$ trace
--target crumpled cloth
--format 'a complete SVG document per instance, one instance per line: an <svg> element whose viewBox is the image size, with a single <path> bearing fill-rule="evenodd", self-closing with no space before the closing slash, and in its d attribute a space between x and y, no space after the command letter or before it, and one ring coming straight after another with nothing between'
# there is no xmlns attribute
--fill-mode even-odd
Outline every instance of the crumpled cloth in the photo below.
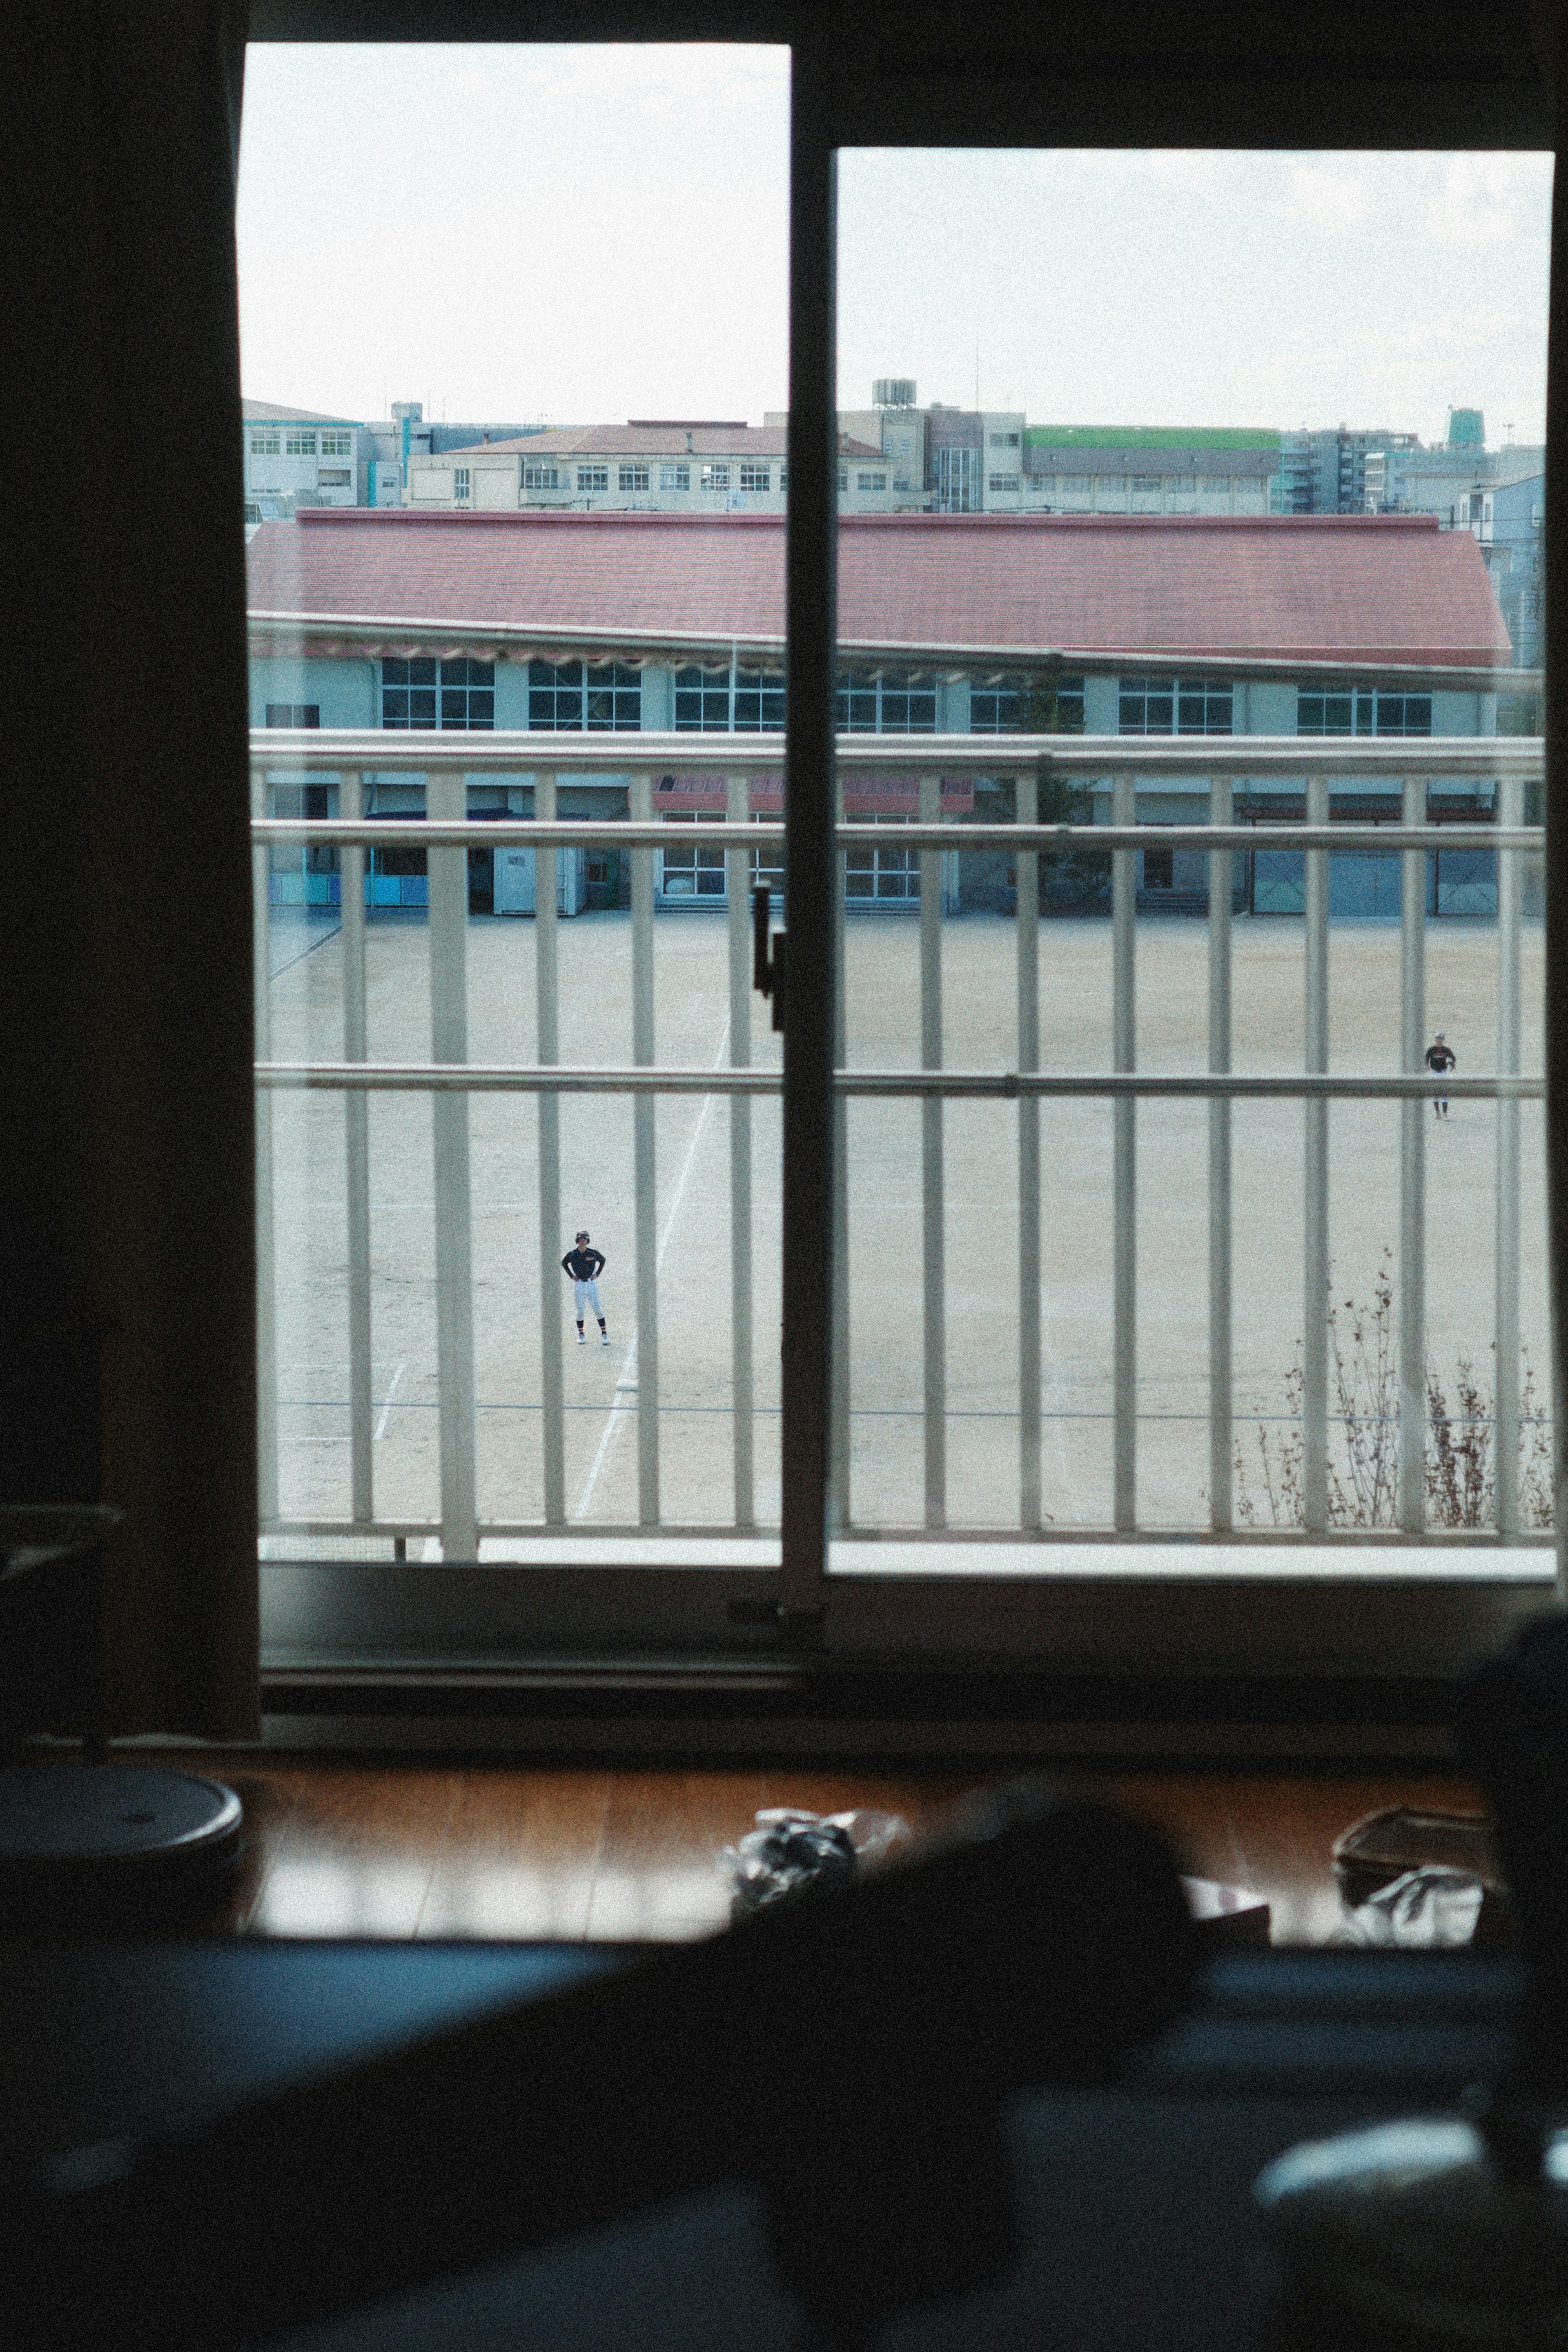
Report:
<svg viewBox="0 0 1568 2352"><path fill-rule="evenodd" d="M1471 1943L1486 1893L1481 1880L1472 1874L1444 1865L1429 1864L1404 1872L1352 1911L1331 1940L1338 1945L1426 1949L1462 1948Z"/></svg>

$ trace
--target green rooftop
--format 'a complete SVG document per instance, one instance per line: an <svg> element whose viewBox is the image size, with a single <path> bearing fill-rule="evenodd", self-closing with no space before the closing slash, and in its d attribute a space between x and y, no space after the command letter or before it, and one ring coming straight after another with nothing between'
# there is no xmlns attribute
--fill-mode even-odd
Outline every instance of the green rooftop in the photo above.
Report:
<svg viewBox="0 0 1568 2352"><path fill-rule="evenodd" d="M1279 452L1282 437L1278 430L1258 428L1057 425L1030 425L1024 432L1025 446L1031 447L1078 448L1119 448L1263 449Z"/></svg>

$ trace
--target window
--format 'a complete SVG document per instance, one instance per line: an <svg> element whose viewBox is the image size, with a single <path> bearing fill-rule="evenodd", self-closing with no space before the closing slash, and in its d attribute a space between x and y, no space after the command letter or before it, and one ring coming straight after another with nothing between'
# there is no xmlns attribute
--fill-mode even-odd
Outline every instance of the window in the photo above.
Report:
<svg viewBox="0 0 1568 2352"><path fill-rule="evenodd" d="M1299 688L1297 730L1301 735L1429 736L1432 731L1432 699L1430 694L1348 687L1321 689Z"/></svg>
<svg viewBox="0 0 1568 2352"><path fill-rule="evenodd" d="M676 671L674 699L676 730L680 731L729 731L731 725L731 674L728 667L714 671L689 665Z"/></svg>
<svg viewBox="0 0 1568 2352"><path fill-rule="evenodd" d="M268 728L291 729L317 729L320 725L320 706L315 704L269 703L266 705L265 725Z"/></svg>
<svg viewBox="0 0 1568 2352"><path fill-rule="evenodd" d="M887 486L887 473L862 470L857 476L857 489L861 492L873 492L885 490Z"/></svg>
<svg viewBox="0 0 1568 2352"><path fill-rule="evenodd" d="M1231 478L1210 476L1202 478L1200 486L1204 495L1227 497L1231 490Z"/></svg>
<svg viewBox="0 0 1568 2352"><path fill-rule="evenodd" d="M1020 445L1020 435L1016 432L993 432L988 436L989 446L994 449L1017 449Z"/></svg>
<svg viewBox="0 0 1568 2352"><path fill-rule="evenodd" d="M441 729L494 729L494 665L468 659L388 658L382 662L382 722L384 729L407 730Z"/></svg>
<svg viewBox="0 0 1568 2352"><path fill-rule="evenodd" d="M442 728L494 729L494 664L461 658L440 662L440 722Z"/></svg>
<svg viewBox="0 0 1568 2352"><path fill-rule="evenodd" d="M1119 731L1125 734L1227 735L1232 732L1233 692L1230 683L1200 678L1179 680L1132 677L1121 679L1119 696Z"/></svg>
<svg viewBox="0 0 1568 2352"><path fill-rule="evenodd" d="M285 454L294 457L314 457L317 453L317 437L315 432L290 426L285 436Z"/></svg>
<svg viewBox="0 0 1568 2352"><path fill-rule="evenodd" d="M318 471L318 482L324 487L348 487L352 481L352 474L348 468L331 468L321 467Z"/></svg>
<svg viewBox="0 0 1568 2352"><path fill-rule="evenodd" d="M741 463L739 470L739 488L743 491L770 492L772 486L771 467L767 465L751 461Z"/></svg>
<svg viewBox="0 0 1568 2352"><path fill-rule="evenodd" d="M668 898L721 899L726 896L726 870L723 851L693 845L690 848L666 848L660 853L662 894ZM679 811L667 816L664 822L674 824L694 822L692 814Z"/></svg>
<svg viewBox="0 0 1568 2352"><path fill-rule="evenodd" d="M277 427L254 428L250 435L249 447L251 456L277 456L281 454L281 435Z"/></svg>
<svg viewBox="0 0 1568 2352"><path fill-rule="evenodd" d="M716 491L726 491L730 488L731 469L728 464L719 463L702 466L700 484L704 490Z"/></svg>
<svg viewBox="0 0 1568 2352"><path fill-rule="evenodd" d="M845 853L845 896L847 903L863 906L880 904L900 905L919 902L921 873L919 854L879 845L855 847Z"/></svg>
<svg viewBox="0 0 1568 2352"><path fill-rule="evenodd" d="M458 502L468 500L470 496L470 468L457 467L454 470L454 499Z"/></svg>
<svg viewBox="0 0 1568 2352"><path fill-rule="evenodd" d="M988 476L987 488L994 492L1016 492L1020 486L1020 476L1016 473L993 473Z"/></svg>
<svg viewBox="0 0 1568 2352"><path fill-rule="evenodd" d="M560 474L557 467L541 462L525 462L522 470L522 485L525 489L557 489L560 486Z"/></svg>
<svg viewBox="0 0 1568 2352"><path fill-rule="evenodd" d="M1171 890L1173 887L1173 852L1168 848L1152 848L1142 851L1142 884L1144 888L1152 890Z"/></svg>
<svg viewBox="0 0 1568 2352"><path fill-rule="evenodd" d="M601 492L608 489L608 465L580 465L576 470L576 488L579 492Z"/></svg>
<svg viewBox="0 0 1568 2352"><path fill-rule="evenodd" d="M647 463L623 463L619 466L617 486L621 492L647 492L650 487L650 468Z"/></svg>
<svg viewBox="0 0 1568 2352"><path fill-rule="evenodd" d="M353 445L352 430L323 430L320 436L320 452L322 457L352 457Z"/></svg>
<svg viewBox="0 0 1568 2352"><path fill-rule="evenodd" d="M1131 489L1135 494L1158 495L1162 490L1163 478L1159 476L1135 475L1131 478Z"/></svg>
<svg viewBox="0 0 1568 2352"><path fill-rule="evenodd" d="M661 491L673 491L685 492L689 490L691 467L688 464L678 463L661 465L659 485Z"/></svg>
<svg viewBox="0 0 1568 2352"><path fill-rule="evenodd" d="M970 730L972 733L1035 732L1082 733L1085 726L1084 682L1081 677L1041 677L1033 681L1019 675L972 684L970 693Z"/></svg>
<svg viewBox="0 0 1568 2352"><path fill-rule="evenodd" d="M414 730L435 729L437 722L438 663L433 658L385 658L382 662L382 724L384 729Z"/></svg>
<svg viewBox="0 0 1568 2352"><path fill-rule="evenodd" d="M851 671L841 673L837 691L837 726L840 731L891 733L935 732L936 727L936 683L932 676L900 669L877 672Z"/></svg>
<svg viewBox="0 0 1568 2352"><path fill-rule="evenodd" d="M779 731L784 725L785 684L784 671L770 668L687 666L677 671L675 678L675 727L679 731Z"/></svg>
<svg viewBox="0 0 1568 2352"><path fill-rule="evenodd" d="M779 471L778 487L780 493L787 491L787 467L781 465Z"/></svg>
<svg viewBox="0 0 1568 2352"><path fill-rule="evenodd" d="M641 729L641 675L637 669L618 664L585 665L580 662L555 665L534 660L529 667L529 727L533 730L622 731Z"/></svg>
<svg viewBox="0 0 1568 2352"><path fill-rule="evenodd" d="M735 674L734 724L736 731L782 731L785 722L785 677L782 670L737 667Z"/></svg>

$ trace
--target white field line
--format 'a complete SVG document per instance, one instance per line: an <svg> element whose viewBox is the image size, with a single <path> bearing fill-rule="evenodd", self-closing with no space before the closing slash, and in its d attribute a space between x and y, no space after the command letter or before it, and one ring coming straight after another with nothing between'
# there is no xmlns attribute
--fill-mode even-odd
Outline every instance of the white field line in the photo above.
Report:
<svg viewBox="0 0 1568 2352"><path fill-rule="evenodd" d="M638 1391L637 1368L638 1329L635 1326L616 1381L612 1403L588 1475L572 1515L574 1523L584 1520L616 1430L631 1416L631 1400ZM703 1096L700 1115L692 1132L656 1253L656 1277L660 1271L715 1096ZM717 1069L724 1064L731 1026L727 1016L711 1067Z"/></svg>
<svg viewBox="0 0 1568 2352"><path fill-rule="evenodd" d="M378 1442L384 1437L389 1415L395 1395L406 1366L407 1359L399 1360L391 1379L378 1420L373 1434L373 1442Z"/></svg>

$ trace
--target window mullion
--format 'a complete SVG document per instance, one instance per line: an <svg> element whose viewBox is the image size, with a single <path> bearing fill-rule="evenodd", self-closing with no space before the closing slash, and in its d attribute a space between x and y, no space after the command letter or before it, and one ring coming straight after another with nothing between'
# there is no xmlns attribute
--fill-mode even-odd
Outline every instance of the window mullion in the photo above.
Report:
<svg viewBox="0 0 1568 2352"><path fill-rule="evenodd" d="M825 29L814 26L792 54L790 272L789 519L786 547L786 863L789 929L812 952L797 954L789 978L784 1055L782 1596L785 1620L820 1617L826 1556L831 1387L832 1215L834 1017L837 976L833 922L837 484L838 466L835 350L835 157L829 142L830 55Z"/></svg>

